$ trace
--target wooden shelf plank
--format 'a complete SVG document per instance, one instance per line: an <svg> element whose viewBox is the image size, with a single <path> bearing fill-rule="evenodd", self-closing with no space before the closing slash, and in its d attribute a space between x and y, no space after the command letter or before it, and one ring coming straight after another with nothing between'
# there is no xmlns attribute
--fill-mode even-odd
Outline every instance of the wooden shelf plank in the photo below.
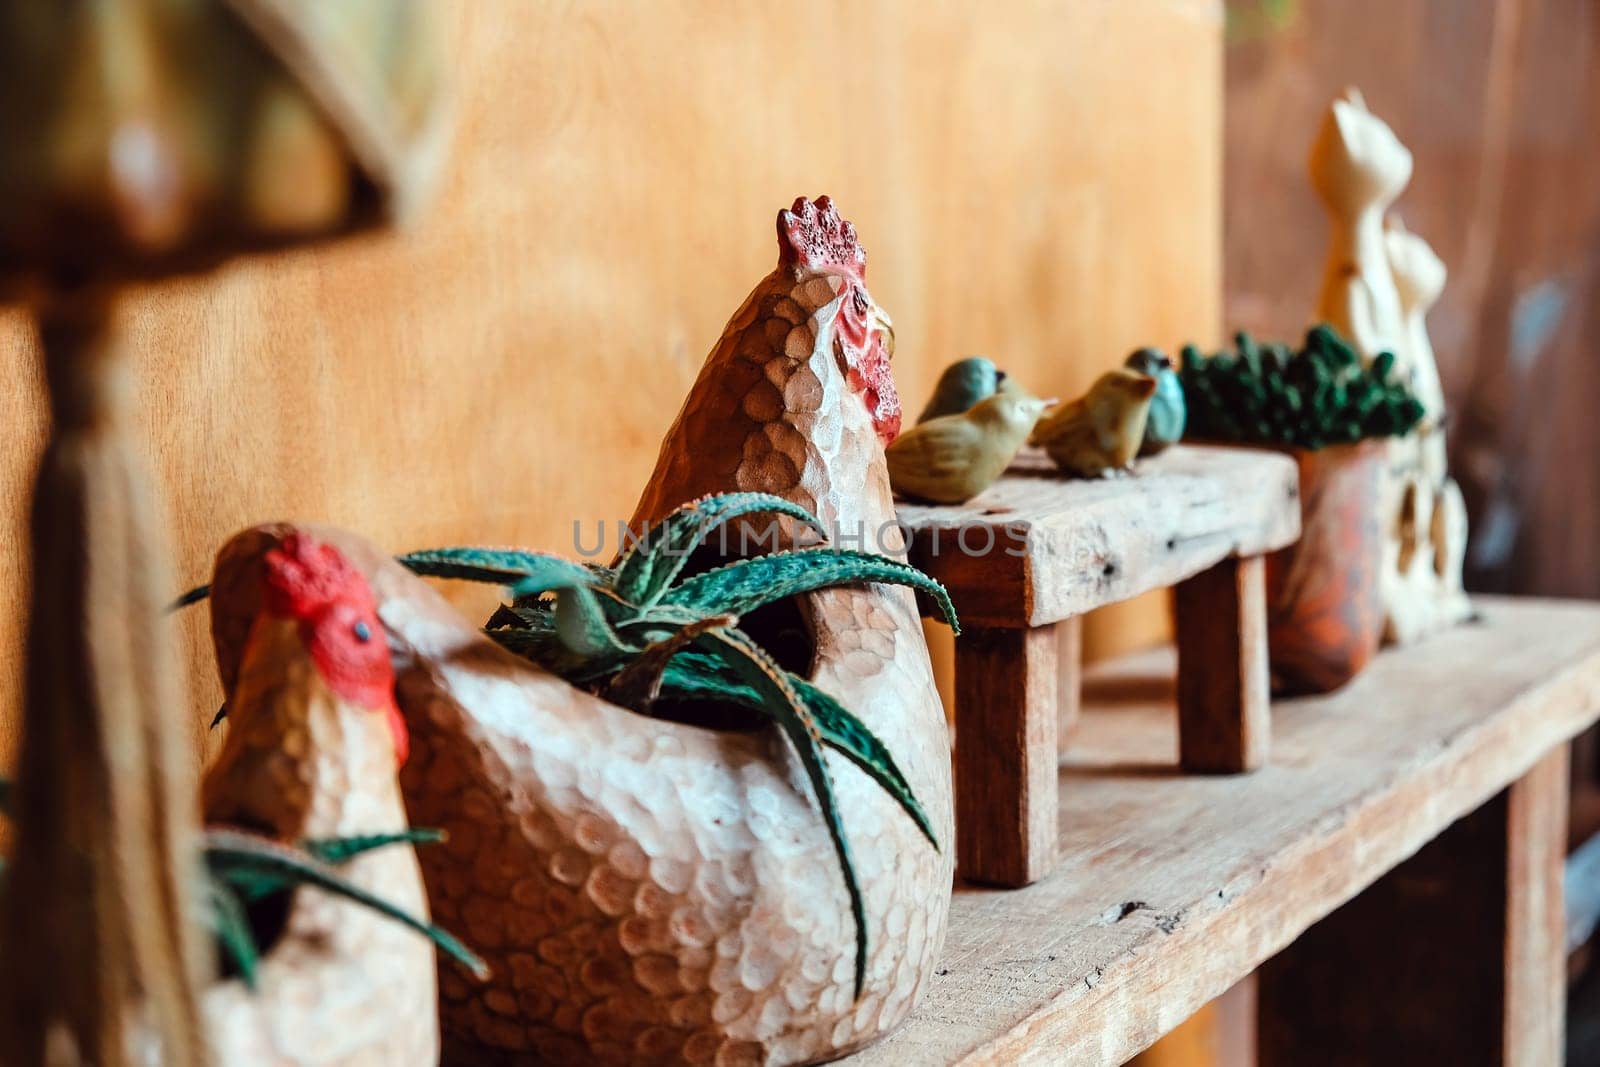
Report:
<svg viewBox="0 0 1600 1067"><path fill-rule="evenodd" d="M918 1011L903 1029L851 1061L862 1064L1025 1062L1116 1064L1146 1047L1464 815L1478 807L1600 716L1600 604L1483 598L1483 621L1380 656L1360 678L1337 694L1275 704L1272 762L1251 776L1224 778L1179 775L1170 649L1145 653L1088 671L1082 719L1060 773L1060 868L1026 890L957 887L944 956Z"/></svg>
<svg viewBox="0 0 1600 1067"><path fill-rule="evenodd" d="M1133 475L1089 481L1063 477L1039 449L1024 449L1003 478L972 501L960 506L899 505L897 514L911 536L911 561L947 585L965 624L994 627L1043 626L1158 588L1171 586L1233 556L1251 557L1287 545L1299 536L1298 472L1290 457L1267 450L1180 445L1137 464Z"/></svg>

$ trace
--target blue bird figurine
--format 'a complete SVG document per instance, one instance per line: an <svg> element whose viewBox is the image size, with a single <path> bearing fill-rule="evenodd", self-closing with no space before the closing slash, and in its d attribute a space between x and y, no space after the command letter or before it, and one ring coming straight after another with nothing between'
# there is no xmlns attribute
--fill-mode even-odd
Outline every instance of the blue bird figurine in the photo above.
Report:
<svg viewBox="0 0 1600 1067"><path fill-rule="evenodd" d="M1125 367L1155 379L1156 383L1146 420L1143 438L1138 453L1139 457L1156 455L1182 438L1186 424L1186 400L1180 377L1170 358L1158 349L1146 347L1133 352L1124 363Z"/></svg>
<svg viewBox="0 0 1600 1067"><path fill-rule="evenodd" d="M942 374L931 398L916 420L920 424L934 418L965 412L978 402L994 394L1005 375L997 370L992 360L982 356L970 356L950 364Z"/></svg>

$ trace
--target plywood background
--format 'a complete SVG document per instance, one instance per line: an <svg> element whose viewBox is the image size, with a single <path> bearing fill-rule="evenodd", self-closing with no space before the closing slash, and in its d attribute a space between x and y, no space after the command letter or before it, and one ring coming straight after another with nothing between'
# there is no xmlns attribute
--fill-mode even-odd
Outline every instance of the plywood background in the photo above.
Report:
<svg viewBox="0 0 1600 1067"><path fill-rule="evenodd" d="M799 194L830 193L858 226L870 254L869 285L898 325L897 377L908 409L916 411L943 362L968 352L987 352L1039 390L1073 391L1138 344L1218 339L1220 322L1221 6L1206 0L1078 0L1072 4L846 3L539 3L475 0L458 11L459 133L441 201L414 232L237 264L206 277L134 292L122 312L146 412L140 431L172 515L174 564L181 583L203 581L214 546L240 525L287 516L355 527L394 549L470 541L570 549L573 522L626 517L685 390L725 320L774 261L773 214ZM43 436L38 356L22 318L7 313L0 325L0 596L13 609L0 614L0 740L9 754L20 682L26 493ZM193 675L195 731L215 704L197 613L179 623ZM1160 627L1160 606L1145 605L1115 627L1127 641Z"/></svg>

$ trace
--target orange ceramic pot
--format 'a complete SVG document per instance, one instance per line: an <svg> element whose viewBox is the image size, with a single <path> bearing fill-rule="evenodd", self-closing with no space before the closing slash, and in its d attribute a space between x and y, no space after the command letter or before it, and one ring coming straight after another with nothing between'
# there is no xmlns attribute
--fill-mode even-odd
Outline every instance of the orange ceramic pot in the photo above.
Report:
<svg viewBox="0 0 1600 1067"><path fill-rule="evenodd" d="M1382 547L1379 501L1384 451L1381 441L1311 450L1288 450L1299 466L1303 534L1298 542L1268 556L1266 573L1270 663L1274 693L1288 695L1328 692L1347 683L1367 664L1379 647L1384 626L1378 581Z"/></svg>

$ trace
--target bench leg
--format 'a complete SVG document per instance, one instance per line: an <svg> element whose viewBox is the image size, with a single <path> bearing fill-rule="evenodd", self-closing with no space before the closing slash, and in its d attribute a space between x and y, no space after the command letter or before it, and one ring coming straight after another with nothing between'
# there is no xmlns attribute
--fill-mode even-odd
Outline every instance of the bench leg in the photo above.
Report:
<svg viewBox="0 0 1600 1067"><path fill-rule="evenodd" d="M968 880L1010 887L1024 886L1048 874L1056 862L1059 799L1057 770L1058 694L1063 683L1058 670L1058 637L1055 626L1025 629L970 629L956 639L956 729L955 766L958 870Z"/></svg>
<svg viewBox="0 0 1600 1067"><path fill-rule="evenodd" d="M1200 773L1234 773L1256 769L1267 760L1270 734L1270 687L1265 610L1265 570L1263 557L1227 559L1176 586L1174 599L1178 661L1177 683L1181 765L1185 771Z"/></svg>
<svg viewBox="0 0 1600 1067"><path fill-rule="evenodd" d="M1057 634L1058 724L1057 741L1058 751L1066 751L1070 737L1081 715L1082 697L1082 616L1075 616L1054 625Z"/></svg>
<svg viewBox="0 0 1600 1067"><path fill-rule="evenodd" d="M1261 967L1258 973L1258 1061L1263 1067L1382 1063L1477 1065L1555 1065L1561 1062L1564 1026L1566 950L1562 915L1568 780L1567 749L1563 744L1509 788L1461 820Z"/></svg>

